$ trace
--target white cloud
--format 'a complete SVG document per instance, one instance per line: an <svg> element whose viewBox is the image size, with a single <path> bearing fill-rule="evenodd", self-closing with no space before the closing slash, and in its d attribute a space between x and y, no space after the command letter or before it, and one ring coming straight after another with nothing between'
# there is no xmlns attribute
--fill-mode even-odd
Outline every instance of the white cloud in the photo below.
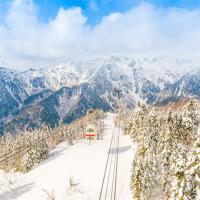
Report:
<svg viewBox="0 0 200 200"><path fill-rule="evenodd" d="M80 8L76 8L66 9L60 8L55 19L50 20L46 25L40 21L38 17L37 8L31 0L14 0L11 5L6 15L4 22L0 26L0 65L13 68L21 68L33 66L50 66L60 62L63 62L69 59L86 58L114 55L125 55L132 56L136 55L147 56L153 56L194 57L200 55L200 9L192 10L185 10L172 8L164 9L156 8L149 4L142 4L124 13L112 13L108 16L105 16L100 23L93 27L89 26L86 22L87 20Z"/></svg>

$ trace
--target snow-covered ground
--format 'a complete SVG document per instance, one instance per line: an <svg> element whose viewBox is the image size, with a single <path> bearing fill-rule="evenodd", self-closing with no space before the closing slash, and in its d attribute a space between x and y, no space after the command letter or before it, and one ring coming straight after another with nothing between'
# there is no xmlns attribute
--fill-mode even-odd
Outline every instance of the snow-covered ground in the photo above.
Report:
<svg viewBox="0 0 200 200"><path fill-rule="evenodd" d="M104 130L104 139L90 142L84 140L75 142L74 146L68 146L66 142L61 143L54 150L50 152L49 157L33 170L26 174L6 174L0 171L0 200L10 200L14 199L21 200L44 200L48 199L46 193L54 193L55 197L55 200L98 200L102 182L104 171L114 125L113 121L114 115L109 113L104 120L105 127ZM129 190L131 164L135 154L136 146L131 143L130 137L120 134L119 155L119 161L117 185L117 200L127 200L132 199L130 188ZM76 185L74 188L70 188L69 181L71 176L73 180L72 182Z"/></svg>

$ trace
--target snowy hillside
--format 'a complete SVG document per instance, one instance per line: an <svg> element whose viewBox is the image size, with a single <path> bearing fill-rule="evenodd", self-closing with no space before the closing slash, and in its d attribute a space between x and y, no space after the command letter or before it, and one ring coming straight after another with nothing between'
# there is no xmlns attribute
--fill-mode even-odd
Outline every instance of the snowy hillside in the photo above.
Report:
<svg viewBox="0 0 200 200"><path fill-rule="evenodd" d="M99 198L105 167L114 126L114 114L109 114L104 120L104 127L103 140L92 141L91 143L85 140L77 141L74 145L70 146L65 142L58 145L55 150L51 151L47 159L34 169L26 174L4 174L1 170L0 175L0 200L15 200L13 199L21 200L46 200L47 196L46 192L55 194L56 200L62 200L67 199L72 200L76 199L81 200L96 200ZM131 164L136 148L132 143L129 136L125 136L120 133L119 156L119 161L117 185L117 200L131 200L132 196L129 185L131 173ZM76 185L74 189L70 188L69 181L71 176L73 177L73 181ZM112 149L112 155L116 153L114 149Z"/></svg>

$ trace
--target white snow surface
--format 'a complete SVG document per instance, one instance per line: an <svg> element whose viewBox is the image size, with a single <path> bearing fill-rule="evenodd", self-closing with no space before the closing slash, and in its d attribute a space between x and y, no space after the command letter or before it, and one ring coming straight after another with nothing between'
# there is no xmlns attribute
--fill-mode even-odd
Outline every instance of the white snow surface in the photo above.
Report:
<svg viewBox="0 0 200 200"><path fill-rule="evenodd" d="M84 82L89 82L96 78L101 70L105 69L104 75L111 81L113 73L116 76L124 75L131 80L133 79L132 73L136 68L139 81L145 78L152 81L162 87L164 83L168 82L172 83L184 75L195 70L200 69L200 60L196 59L190 60L184 59L168 58L162 57L164 58L151 58L133 57L107 57L109 58L79 61L70 61L55 66L51 68L46 69L36 68L32 68L22 73L16 72L12 74L20 78L26 83L28 90L30 94L36 93L33 86L31 85L31 81L36 78L44 78L45 82L46 89L50 89L55 91L65 86L72 87L70 86L78 85ZM43 88L37 88L40 92ZM10 72L8 69L9 76L12 76Z"/></svg>
<svg viewBox="0 0 200 200"><path fill-rule="evenodd" d="M6 174L0 170L0 199L3 200L46 200L47 198L45 191L50 193L54 192L57 200L98 200L105 168L109 147L114 126L113 122L114 118L114 114L108 114L104 121L105 128L104 129L104 135L103 140L97 140L90 143L86 140L76 141L74 145L68 146L66 142L59 144L55 149L51 151L47 159L27 174ZM117 200L131 200L132 196L129 185L131 174L131 165L136 149L136 145L132 144L130 137L120 134L118 175L117 184ZM69 181L70 177L73 177L73 182L78 185L74 188L69 190Z"/></svg>

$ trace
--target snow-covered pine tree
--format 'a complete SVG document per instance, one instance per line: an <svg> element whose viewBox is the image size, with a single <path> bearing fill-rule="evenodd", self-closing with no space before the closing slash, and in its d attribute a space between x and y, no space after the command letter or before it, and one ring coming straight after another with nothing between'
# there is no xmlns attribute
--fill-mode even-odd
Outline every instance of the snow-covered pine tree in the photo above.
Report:
<svg viewBox="0 0 200 200"><path fill-rule="evenodd" d="M196 139L190 151L188 153L187 149L183 152L179 152L179 154L177 154L177 158L175 162L172 165L171 174L170 174L172 178L171 186L169 192L169 199L172 200L199 200L200 198L200 133L199 135Z"/></svg>
<svg viewBox="0 0 200 200"><path fill-rule="evenodd" d="M162 192L162 188L160 184L161 180L161 175L160 177L161 171L161 166L160 153L161 155L160 143L159 143L161 135L161 123L163 122L162 118L159 114L158 116L159 111L156 107L151 109L148 116L148 121L147 126L148 130L144 140L145 146L147 147L146 156L147 163L148 163L146 167L147 175L149 176L148 180L149 182L148 189L149 187L148 193L149 191L148 198L149 198L153 192L154 192L155 188L160 190Z"/></svg>
<svg viewBox="0 0 200 200"><path fill-rule="evenodd" d="M30 171L33 167L40 163L41 161L42 160L46 158L48 153L48 148L46 140L41 133L37 130L33 130L33 131L27 133L27 141L26 139L27 145L27 149L25 153L22 158L21 163L21 171L26 172Z"/></svg>
<svg viewBox="0 0 200 200"><path fill-rule="evenodd" d="M42 134L43 132L43 137L46 138L46 142L47 142L48 149L52 149L55 148L56 144L56 143L53 130L50 126L47 125L43 125L41 128Z"/></svg>
<svg viewBox="0 0 200 200"><path fill-rule="evenodd" d="M53 129L53 133L55 144L56 145L57 145L63 141L64 133L63 135L64 130L64 126L66 126L62 123L64 122L59 122L58 126L57 127Z"/></svg>
<svg viewBox="0 0 200 200"><path fill-rule="evenodd" d="M148 200L154 187L156 183L157 165L156 155L157 153L157 145L159 134L159 120L157 117L157 112L153 109L148 116L146 109L143 105L141 109L137 109L132 123L132 130L134 131L134 135L137 139L137 143L138 147L132 169L131 187L132 189L134 198L139 200L140 199Z"/></svg>
<svg viewBox="0 0 200 200"><path fill-rule="evenodd" d="M174 117L173 113L170 111L167 115L166 121L162 131L161 132L160 144L162 149L161 152L160 159L162 160L161 165L161 181L162 187L166 197L169 195L168 192L170 185L170 181L171 181L169 176L170 168L170 164L172 153L176 148L176 144L175 143L174 138L176 134L175 126Z"/></svg>
<svg viewBox="0 0 200 200"><path fill-rule="evenodd" d="M11 134L7 133L5 135L0 138L0 154L2 158L0 159L2 159L5 161L1 162L0 163L0 169L2 169L8 171L13 168L13 160L9 158L9 159L4 160L6 158L9 156L10 152L14 152L14 147L13 149L14 142L14 138Z"/></svg>
<svg viewBox="0 0 200 200"><path fill-rule="evenodd" d="M191 119L191 120L194 125L194 126L198 126L200 123L200 112L199 114L200 109L200 105L199 101L195 99L191 99L186 105L184 108L183 116Z"/></svg>
<svg viewBox="0 0 200 200"><path fill-rule="evenodd" d="M145 105L139 105L134 111L133 115L132 116L133 120L132 118L131 123L129 126L130 126L130 134L133 140L138 142L139 144L142 141L145 133L144 132L144 127L148 126L146 125L147 121L147 109Z"/></svg>
<svg viewBox="0 0 200 200"><path fill-rule="evenodd" d="M66 141L67 141L69 145L73 145L73 136L70 125L65 125L63 133L64 133L64 137Z"/></svg>
<svg viewBox="0 0 200 200"><path fill-rule="evenodd" d="M154 192L154 187L156 192L159 192L161 199L176 200L198 200L200 195L200 180L200 171L199 166L200 160L200 146L199 142L200 138L196 131L200 121L199 115L200 111L199 103L195 103L192 99L185 107L184 110L176 110L170 111L167 115L163 112L156 109L150 109L146 112L145 117L141 117L141 107L137 108L134 112L132 121L129 128L131 137L137 142L137 147L138 147L134 161L132 171L131 186L133 193L134 199L151 199ZM160 188L156 187L160 184Z"/></svg>
<svg viewBox="0 0 200 200"><path fill-rule="evenodd" d="M200 198L200 131L198 131L198 133L194 143L190 152L188 155L188 160L186 170L186 181L187 183L185 189L186 198L190 198L195 200L199 200Z"/></svg>
<svg viewBox="0 0 200 200"><path fill-rule="evenodd" d="M182 115L183 116L182 127L181 131L182 131L181 137L179 137L177 148L176 153L173 152L174 156L173 155L174 160L171 166L171 187L169 191L169 199L182 200L192 199L197 200L200 196L200 157L200 141L198 133L199 118L198 113L198 109L199 105L196 101L192 100L185 107L185 109Z"/></svg>

